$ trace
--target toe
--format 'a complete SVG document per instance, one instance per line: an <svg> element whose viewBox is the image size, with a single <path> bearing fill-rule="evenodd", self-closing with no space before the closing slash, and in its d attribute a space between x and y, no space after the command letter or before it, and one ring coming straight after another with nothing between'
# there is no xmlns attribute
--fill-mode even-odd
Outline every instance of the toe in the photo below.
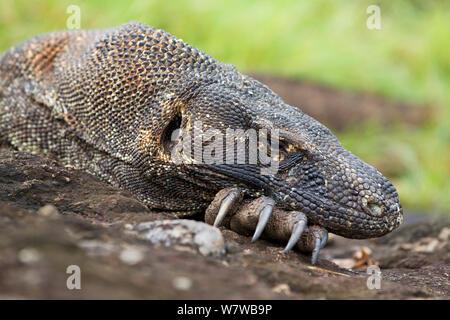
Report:
<svg viewBox="0 0 450 320"><path fill-rule="evenodd" d="M312 252L311 263L314 265L317 261L320 251L326 244L328 238L328 234L327 230L322 227L314 225L308 228L301 238L296 247L301 251L306 252Z"/></svg>
<svg viewBox="0 0 450 320"><path fill-rule="evenodd" d="M232 187L221 190L217 193L214 199L208 207L205 213L205 222L214 226L217 227L223 224L224 220L234 214L239 204L242 200L242 192L237 188Z"/></svg>
<svg viewBox="0 0 450 320"><path fill-rule="evenodd" d="M264 230L272 214L275 203L275 201L271 199L266 199L263 203L262 207L260 209L258 214L259 216L257 225L255 229L255 232L252 239L252 242L256 241L260 236Z"/></svg>

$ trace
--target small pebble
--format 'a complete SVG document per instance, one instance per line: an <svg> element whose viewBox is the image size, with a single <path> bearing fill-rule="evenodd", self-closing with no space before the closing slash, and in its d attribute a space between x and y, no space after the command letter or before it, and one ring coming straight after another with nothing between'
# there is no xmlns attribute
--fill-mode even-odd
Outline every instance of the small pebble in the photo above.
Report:
<svg viewBox="0 0 450 320"><path fill-rule="evenodd" d="M113 244L101 241L93 240L83 240L78 243L79 247L85 250L90 254L96 256L105 256L111 254L114 250L115 249Z"/></svg>
<svg viewBox="0 0 450 320"><path fill-rule="evenodd" d="M128 248L123 250L122 250L119 257L121 261L129 265L134 265L142 261L143 257L144 257L141 251L135 248Z"/></svg>
<svg viewBox="0 0 450 320"><path fill-rule="evenodd" d="M281 283L272 288L272 292L273 291L277 293L281 293L286 295L290 295L291 294L291 290L288 284L284 283Z"/></svg>
<svg viewBox="0 0 450 320"><path fill-rule="evenodd" d="M418 245L414 247L412 251L415 252L426 252L431 253L435 251L439 244L439 240L435 239L436 238L424 237L426 238L422 238Z"/></svg>
<svg viewBox="0 0 450 320"><path fill-rule="evenodd" d="M30 264L38 262L41 258L41 256L39 252L36 249L32 248L25 248L21 250L20 250L18 254L18 257L21 262L26 264Z"/></svg>
<svg viewBox="0 0 450 320"><path fill-rule="evenodd" d="M190 289L192 286L192 280L189 278L182 276L180 276L173 279L172 283L174 287L175 288L179 290L185 291Z"/></svg>
<svg viewBox="0 0 450 320"><path fill-rule="evenodd" d="M47 204L39 209L38 212L39 215L46 217L54 218L59 217L59 213L57 208L54 206L50 204Z"/></svg>
<svg viewBox="0 0 450 320"><path fill-rule="evenodd" d="M124 228L127 230L133 230L134 226L131 224L128 223L124 225Z"/></svg>
<svg viewBox="0 0 450 320"><path fill-rule="evenodd" d="M448 241L450 237L450 228L446 227L444 227L441 231L438 236L438 239L442 241Z"/></svg>

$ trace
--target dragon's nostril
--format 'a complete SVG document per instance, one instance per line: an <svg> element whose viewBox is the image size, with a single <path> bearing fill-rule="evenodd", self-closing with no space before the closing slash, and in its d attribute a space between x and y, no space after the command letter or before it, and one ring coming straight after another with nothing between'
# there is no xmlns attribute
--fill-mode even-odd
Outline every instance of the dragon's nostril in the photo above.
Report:
<svg viewBox="0 0 450 320"><path fill-rule="evenodd" d="M374 215L379 216L382 214L382 209L379 205L375 203L370 203L370 201L367 205L369 209Z"/></svg>

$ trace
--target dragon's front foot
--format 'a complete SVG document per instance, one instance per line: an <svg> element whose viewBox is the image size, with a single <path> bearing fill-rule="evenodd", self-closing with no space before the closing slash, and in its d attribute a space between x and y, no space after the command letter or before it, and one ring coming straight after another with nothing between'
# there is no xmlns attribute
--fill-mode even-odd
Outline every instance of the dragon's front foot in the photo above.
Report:
<svg viewBox="0 0 450 320"><path fill-rule="evenodd" d="M322 227L315 225L308 225L307 216L300 211L284 211L275 207L275 201L269 197L263 196L248 202L243 200L242 193L238 188L226 188L217 193L215 198L206 210L205 219L206 222L217 227L223 225L240 234L250 236L253 232L252 242L257 240L261 235L265 238L281 242L287 242L284 252L286 253L294 247L303 252L312 252L312 264L316 263L320 249L324 247L328 239L328 232Z"/></svg>

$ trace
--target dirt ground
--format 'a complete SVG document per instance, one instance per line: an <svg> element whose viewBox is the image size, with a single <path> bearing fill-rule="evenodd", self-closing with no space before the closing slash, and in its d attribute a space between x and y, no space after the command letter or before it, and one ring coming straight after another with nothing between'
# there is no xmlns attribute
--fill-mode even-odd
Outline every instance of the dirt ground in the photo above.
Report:
<svg viewBox="0 0 450 320"><path fill-rule="evenodd" d="M424 220L405 224L397 231L381 239L361 241L335 237L322 252L316 266L310 266L310 256L295 252L282 254L282 245L261 240L250 244L250 239L228 230L222 230L227 254L217 257L205 257L189 246L171 247L151 244L130 232L130 226L144 221L171 219L169 215L162 213L152 213L128 193L114 188L85 173L59 165L53 161L24 153L0 151L0 298L36 298L189 299L291 299L310 298L314 299L333 298L445 298L450 298L450 247L449 243L450 225L448 220ZM69 275L65 272L70 264L79 266L82 273L81 290L68 290L65 284ZM381 269L380 289L368 289L367 263L378 263ZM362 267L353 269L359 263Z"/></svg>
<svg viewBox="0 0 450 320"><path fill-rule="evenodd" d="M46 298L119 299L275 299L450 299L450 220L445 218L432 219L424 215L405 212L405 223L396 231L380 239L356 240L333 237L321 253L317 265L311 266L309 256L298 252L282 253L283 245L262 240L250 244L250 238L222 229L226 253L218 256L204 256L190 245L168 247L151 243L133 233L133 226L144 222L173 219L169 214L162 212L151 212L127 192L116 189L87 174L38 156L2 149L0 153L0 299ZM343 129L364 118L380 116L381 121L388 125L392 119L402 119L412 125L419 125L432 113L429 108L418 108L417 114L410 112L404 117L405 106L383 101L371 96L339 92L317 86L275 78L262 79L280 93L287 102L297 105L299 99L303 101L302 109L336 129ZM71 265L78 265L81 271L81 290L69 290L66 285L69 275L66 269ZM366 272L369 264L379 265L381 273L378 278ZM368 288L379 280L379 288ZM342 112L351 114L351 117L339 116Z"/></svg>

